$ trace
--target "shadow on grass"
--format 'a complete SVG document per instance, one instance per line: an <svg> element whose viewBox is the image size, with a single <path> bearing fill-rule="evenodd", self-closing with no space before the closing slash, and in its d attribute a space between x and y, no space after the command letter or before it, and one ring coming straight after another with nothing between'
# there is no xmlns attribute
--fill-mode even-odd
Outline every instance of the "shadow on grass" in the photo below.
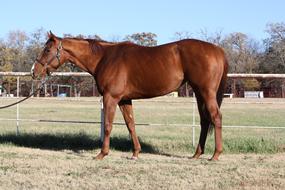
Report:
<svg viewBox="0 0 285 190"><path fill-rule="evenodd" d="M34 134L24 133L17 136L17 135L11 133L9 134L0 134L0 144L12 144L16 146L45 149L52 150L70 150L74 151L87 150L91 150L95 149L100 148L102 144L99 137L94 137L84 134L69 134L65 133L61 134ZM131 140L125 137L111 137L110 148L115 150L127 152L132 151L133 147ZM142 152L147 153L159 154L159 152L151 145L144 142L140 140L142 149Z"/></svg>

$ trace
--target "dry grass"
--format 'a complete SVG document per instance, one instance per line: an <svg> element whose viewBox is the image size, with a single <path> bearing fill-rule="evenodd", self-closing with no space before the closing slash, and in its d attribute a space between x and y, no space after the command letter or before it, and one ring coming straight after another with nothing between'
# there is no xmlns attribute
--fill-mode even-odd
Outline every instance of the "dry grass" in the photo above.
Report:
<svg viewBox="0 0 285 190"><path fill-rule="evenodd" d="M190 160L187 155L182 157L168 156L149 154L141 154L140 159L135 162L126 158L131 154L114 151L104 161L95 161L93 158L98 150L90 151L82 151L76 152L68 150L55 151L15 147L1 146L0 151L0 189L75 189L182 189L285 189L285 154L281 153L272 155L262 155L248 154L230 155L222 156L220 161L216 162L210 162L205 159L209 154L198 160Z"/></svg>
<svg viewBox="0 0 285 190"><path fill-rule="evenodd" d="M195 149L191 145L192 129L188 126L166 126L172 123L192 124L192 104L190 99L181 98L175 99L163 99L134 102L137 123L159 123L163 126L137 126L137 131L142 143L143 152L137 162L128 159L132 147L125 127L115 125L112 133L110 154L104 161L97 161L93 159L100 147L98 125L82 124L36 123L23 122L20 129L21 135L15 136L15 122L1 122L0 127L0 189L112 189L285 189L285 129L224 129L224 152L219 162L210 162L206 160L211 156L207 154L197 161L189 159ZM55 99L35 99L21 104L20 118L99 121L100 105L98 99L67 100ZM285 120L285 104L283 99L259 101L274 101L274 104L254 104L248 99L249 103L241 104L235 102L244 100L227 100L223 106L224 124L229 125L247 125L284 126ZM15 108L0 111L1 118L9 117L15 118ZM206 154L213 153L213 135L208 138ZM7 99L1 99L0 104L4 105L15 100ZM117 112L116 121L122 121L122 117ZM199 133L197 128L196 143Z"/></svg>

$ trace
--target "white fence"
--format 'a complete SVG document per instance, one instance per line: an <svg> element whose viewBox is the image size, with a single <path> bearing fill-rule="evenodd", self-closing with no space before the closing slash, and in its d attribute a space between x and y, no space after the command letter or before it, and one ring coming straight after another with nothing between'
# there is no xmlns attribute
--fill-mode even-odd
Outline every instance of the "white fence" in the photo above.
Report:
<svg viewBox="0 0 285 190"><path fill-rule="evenodd" d="M230 78L264 78L264 79L268 78L283 79L281 78L285 79L285 74L253 74L235 73L231 73L227 75ZM56 72L52 73L52 76L92 76L88 73L84 72ZM31 76L31 73L27 72L0 72L0 76L15 76L13 77L22 76Z"/></svg>
<svg viewBox="0 0 285 190"><path fill-rule="evenodd" d="M229 79L230 78L253 78L272 79L285 79L285 74L228 74ZM17 99L19 99L19 85L20 77L26 76L30 76L30 73L26 72L0 72L0 76L10 76L17 77ZM56 73L52 73L52 76L78 76L90 77L91 75L87 73L83 72L54 72ZM18 135L19 131L19 127L20 121L33 122L38 122L41 120L34 119L30 120L26 120L20 119L20 113L19 104L17 104L16 109L16 129ZM192 118L193 122L190 126L192 127L193 131L192 135L193 137L193 147L195 143L195 141L194 143L195 135L195 127L198 126L195 122L195 113L196 115L195 108L195 99L193 103L193 107ZM278 128L281 129L285 129L285 127L270 127L250 126L225 126L225 127L246 128L263 128L274 129ZM103 121L103 106L101 106L101 122L89 122L92 123L101 123L101 140L103 140L103 131L104 133L103 126L104 122ZM48 122L66 122L64 123L70 122L68 121L45 121ZM79 123L84 122L84 121L69 121L74 123ZM8 120L12 120L10 119L0 118L0 120ZM174 125L178 125L176 124L171 124ZM151 125L153 124L149 124L147 125Z"/></svg>

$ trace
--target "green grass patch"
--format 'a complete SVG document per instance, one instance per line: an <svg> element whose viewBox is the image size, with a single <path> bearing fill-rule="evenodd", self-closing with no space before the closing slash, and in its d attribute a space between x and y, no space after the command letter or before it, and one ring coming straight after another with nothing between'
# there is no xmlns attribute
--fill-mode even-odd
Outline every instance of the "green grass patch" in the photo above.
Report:
<svg viewBox="0 0 285 190"><path fill-rule="evenodd" d="M188 127L192 122L192 99L183 98L171 99L162 98L143 101L134 101L134 108L136 123L143 123L162 124L157 126L137 126L137 133L140 139L142 146L142 151L146 153L161 154L178 154L182 153L186 154L193 153L195 149L192 145L192 127ZM0 128L0 143L4 146L17 146L56 150L91 150L100 148L101 144L99 138L100 128L99 124L45 123L38 123L20 122L20 136L15 136L15 122L11 121L1 121ZM24 119L69 120L92 121L100 121L100 104L98 98L84 98L80 100L68 99L39 99L35 98L20 105L20 117ZM223 137L224 153L272 153L285 152L285 129L253 129L245 128L239 129L223 128ZM275 104L268 104L240 104L226 100L222 107L224 125L237 125L284 126L285 120L285 103L279 99ZM132 151L132 144L125 126L115 126L113 128L111 140L111 149L122 151ZM15 118L15 108L10 108L6 110L0 110L1 118ZM206 146L206 152L211 154L214 150L214 135L209 135ZM115 122L123 122L123 119L118 109L117 110ZM200 128L196 128L196 137L195 141L197 145ZM2 99L1 104L7 104L15 101L8 99L5 103ZM198 111L196 109L196 124L199 123ZM167 124L178 124L182 124L182 126L172 126ZM242 98L237 101L244 101Z"/></svg>

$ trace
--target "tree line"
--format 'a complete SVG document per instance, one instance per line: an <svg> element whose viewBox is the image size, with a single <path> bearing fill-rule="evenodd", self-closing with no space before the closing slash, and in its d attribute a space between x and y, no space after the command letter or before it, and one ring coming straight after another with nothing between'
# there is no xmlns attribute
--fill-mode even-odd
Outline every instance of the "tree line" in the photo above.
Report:
<svg viewBox="0 0 285 190"><path fill-rule="evenodd" d="M194 38L199 39L213 43L223 48L225 51L230 65L229 70L230 73L285 73L285 23L281 22L282 23L270 23L265 26L264 31L267 35L266 39L258 40L241 32L237 32L225 34L221 31L210 33L204 29L198 33L194 34L189 31L185 32L176 32L171 39L178 40L189 38ZM20 72L29 71L36 58L42 49L47 39L47 30L40 28L29 34L21 30L10 31L4 39L0 39L0 71L11 71ZM156 46L158 43L156 34L151 32L141 32L123 36L125 37L114 37L111 41L115 42L122 41L130 41L137 44L145 46ZM82 79L78 78L70 77L60 79L78 86L82 87ZM64 37L71 37L95 39L101 39L101 37L97 34L86 36L80 34L76 36L69 34L64 34ZM79 71L78 69L67 63L65 66L60 69L63 71ZM10 77L2 77L2 84L14 82L16 78Z"/></svg>
<svg viewBox="0 0 285 190"><path fill-rule="evenodd" d="M176 32L172 38L173 40L177 40L189 38L196 38L213 43L221 47L225 50L230 66L230 73L285 73L285 23L270 23L265 26L264 32L269 36L261 41L259 41L248 35L241 32L236 32L228 34L224 34L220 31L214 33L210 33L206 30L201 30L197 35L189 32ZM23 31L10 31L5 39L0 39L0 71L28 71L39 53L41 51L46 40L46 29L41 28L29 34ZM155 46L158 44L157 35L151 32L142 32L124 36L126 37L115 37L110 41L131 41L140 45L149 46ZM76 36L69 34L64 34L64 37L74 37L81 38L102 39L97 34L86 36L80 34Z"/></svg>

